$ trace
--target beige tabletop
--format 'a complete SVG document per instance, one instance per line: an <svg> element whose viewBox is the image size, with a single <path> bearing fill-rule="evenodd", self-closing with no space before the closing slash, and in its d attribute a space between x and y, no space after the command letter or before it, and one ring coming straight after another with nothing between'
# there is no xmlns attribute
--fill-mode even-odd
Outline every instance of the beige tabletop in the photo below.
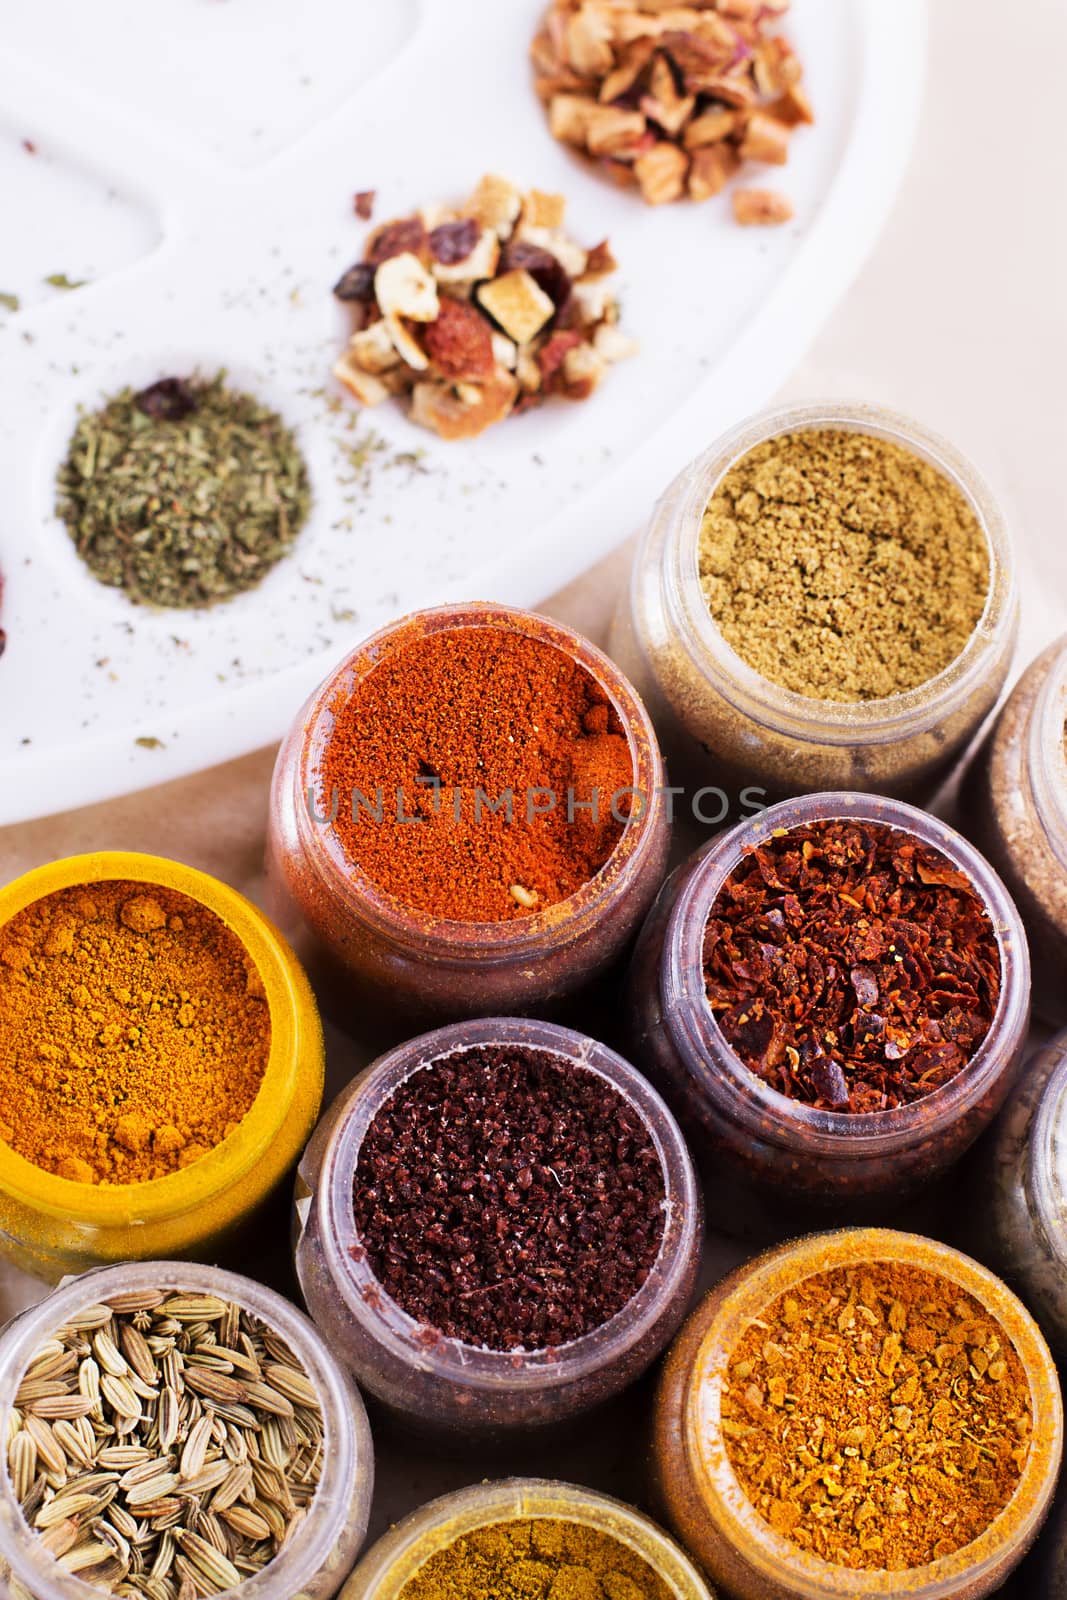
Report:
<svg viewBox="0 0 1067 1600"><path fill-rule="evenodd" d="M1067 57L1067 9L1062 0L930 0L931 47L924 113L911 167L890 222L868 265L782 394L787 399L833 396L875 400L913 414L954 441L978 463L1005 505L1028 569L1024 654L1056 626L1067 627L1067 216L1064 206L1062 64ZM0 882L53 857L116 846L164 853L203 868L258 897L272 751L267 750L210 771L122 799L0 831ZM601 641L628 561L625 547L543 607ZM447 1483L470 1481L471 1465L454 1470L411 1455L388 1465L386 1507L375 1523ZM0 1277L0 1320L41 1293L37 1285L10 1272ZM346 1071L335 1040L334 1077ZM577 1457L568 1470L582 1477Z"/></svg>

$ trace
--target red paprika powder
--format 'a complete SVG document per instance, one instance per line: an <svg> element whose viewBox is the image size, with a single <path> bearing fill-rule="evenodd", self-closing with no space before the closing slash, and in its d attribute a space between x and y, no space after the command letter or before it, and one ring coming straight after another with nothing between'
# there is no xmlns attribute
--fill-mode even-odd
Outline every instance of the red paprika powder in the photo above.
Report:
<svg viewBox="0 0 1067 1600"><path fill-rule="evenodd" d="M484 626L425 633L416 628L333 705L334 725L318 774L323 816L337 807L332 825L346 855L376 886L412 910L448 920L491 922L526 916L571 897L604 866L620 837L633 801L634 766L628 741L613 705L587 670L554 646L505 627Z"/></svg>

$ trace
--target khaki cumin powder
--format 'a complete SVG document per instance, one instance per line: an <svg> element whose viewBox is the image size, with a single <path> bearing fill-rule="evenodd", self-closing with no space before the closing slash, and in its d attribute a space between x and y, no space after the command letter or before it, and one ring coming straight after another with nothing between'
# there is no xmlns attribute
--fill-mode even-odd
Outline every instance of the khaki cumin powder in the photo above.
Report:
<svg viewBox="0 0 1067 1600"><path fill-rule="evenodd" d="M961 653L982 615L990 584L989 550L981 525L965 496L943 473L904 447L862 432L828 428L790 432L757 445L725 475L706 507L699 538L699 572L708 607L726 642L752 669L785 688L809 698L845 702L876 700L917 688L938 674Z"/></svg>

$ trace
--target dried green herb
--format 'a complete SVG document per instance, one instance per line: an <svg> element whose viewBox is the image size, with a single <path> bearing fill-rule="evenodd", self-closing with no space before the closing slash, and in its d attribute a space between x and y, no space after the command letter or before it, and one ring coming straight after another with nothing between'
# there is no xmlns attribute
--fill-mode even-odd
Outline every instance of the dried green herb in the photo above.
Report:
<svg viewBox="0 0 1067 1600"><path fill-rule="evenodd" d="M88 280L73 280L64 272L57 272L47 276L43 281L49 285L64 290L73 290L85 286Z"/></svg>
<svg viewBox="0 0 1067 1600"><path fill-rule="evenodd" d="M57 509L83 559L100 582L123 589L133 601L157 607L195 608L224 600L255 586L291 547L307 518L311 498L306 464L293 435L278 415L249 395L226 388L222 372L213 379L165 379L138 393L127 388L98 411L81 416L59 473Z"/></svg>
<svg viewBox="0 0 1067 1600"><path fill-rule="evenodd" d="M20 301L18 296L12 293L4 292L0 292L0 306L7 310L14 312L18 311L20 307Z"/></svg>

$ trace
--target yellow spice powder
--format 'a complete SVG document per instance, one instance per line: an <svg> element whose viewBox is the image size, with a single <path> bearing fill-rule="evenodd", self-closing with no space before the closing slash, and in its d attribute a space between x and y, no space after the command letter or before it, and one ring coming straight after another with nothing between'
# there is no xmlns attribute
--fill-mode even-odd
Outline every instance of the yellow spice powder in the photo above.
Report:
<svg viewBox="0 0 1067 1600"><path fill-rule="evenodd" d="M271 1034L270 1013L259 974L237 936L210 910L177 891L133 881L110 881L56 892L29 906L0 928L0 1137L35 1166L73 1181L118 1184L151 1180L189 1166L234 1130L253 1104L267 1065Z"/></svg>
<svg viewBox="0 0 1067 1600"><path fill-rule="evenodd" d="M971 504L948 477L908 449L872 435L829 427L786 434L758 444L726 474L706 507L699 538L699 577L711 615L729 646L759 674L802 696L841 702L872 701L905 692L929 681L961 654L982 615L991 583L988 544Z"/></svg>

